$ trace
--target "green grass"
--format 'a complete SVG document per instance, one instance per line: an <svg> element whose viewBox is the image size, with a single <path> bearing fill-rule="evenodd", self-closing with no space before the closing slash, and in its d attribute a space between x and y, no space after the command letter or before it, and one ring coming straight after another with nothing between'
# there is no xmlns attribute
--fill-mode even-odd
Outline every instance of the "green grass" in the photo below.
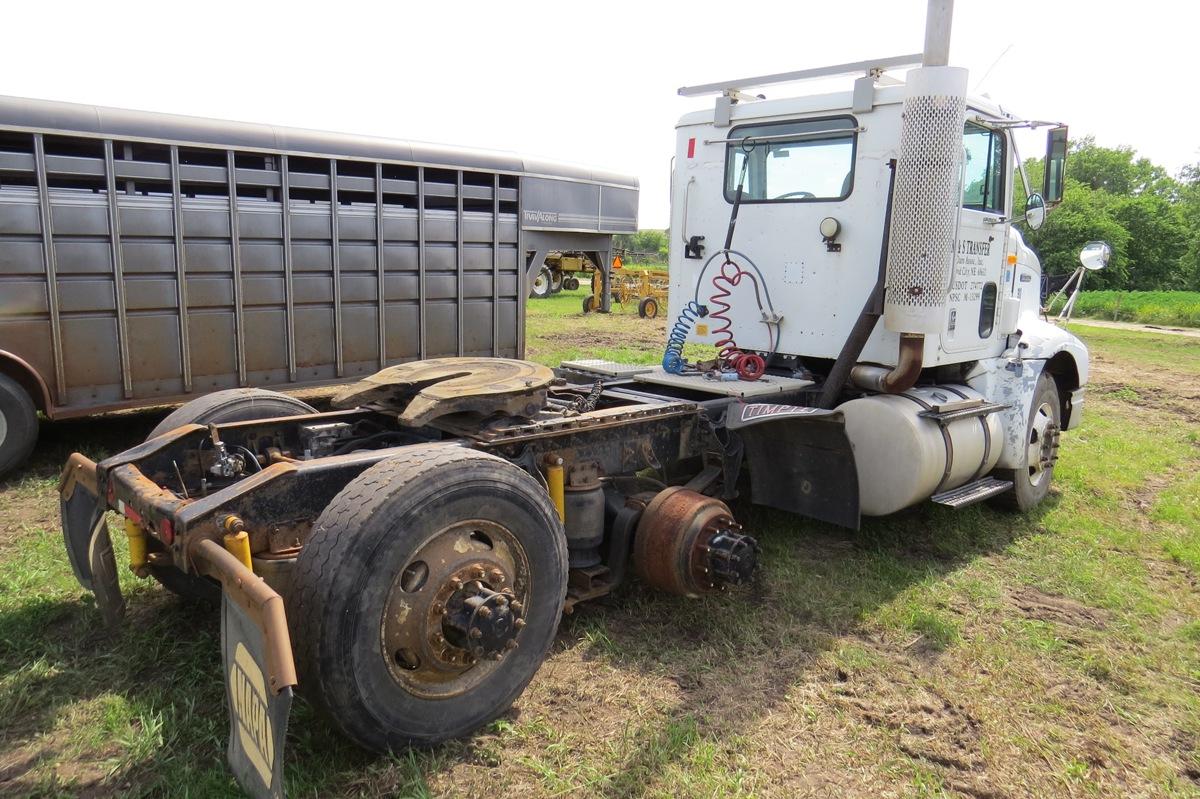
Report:
<svg viewBox="0 0 1200 799"><path fill-rule="evenodd" d="M763 545L763 570L750 588L696 600L659 596L633 583L608 602L581 607L564 621L548 661L512 711L466 741L379 757L358 751L298 700L289 726L286 777L290 796L500 796L695 797L816 795L977 796L1200 796L1200 427L1195 412L1200 345L1180 338L1080 327L1097 358L1082 428L1065 434L1052 497L1030 515L1012 515L979 505L956 512L932 505L866 523L856 534L739 502L734 512ZM23 796L106 795L220 797L239 795L224 765L225 717L215 614L180 604L153 584L122 573L130 614L121 631L104 631L89 595L74 582L62 550L55 495L57 466L75 445L98 456L135 442L162 413L50 426L28 472L0 486L0 794ZM585 317L576 310L582 292L530 303L530 351L546 363L566 352L657 360L664 320L642 320L628 310Z"/></svg>
<svg viewBox="0 0 1200 799"><path fill-rule="evenodd" d="M1074 310L1075 315L1115 321L1122 321L1146 324L1200 327L1200 292L1180 291L1084 291L1078 297ZM1066 299L1065 295L1050 310L1056 313Z"/></svg>

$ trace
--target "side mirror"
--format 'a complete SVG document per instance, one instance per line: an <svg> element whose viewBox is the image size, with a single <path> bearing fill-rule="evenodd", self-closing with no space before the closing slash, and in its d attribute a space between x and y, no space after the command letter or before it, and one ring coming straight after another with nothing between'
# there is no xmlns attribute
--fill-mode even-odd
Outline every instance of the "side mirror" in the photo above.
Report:
<svg viewBox="0 0 1200 799"><path fill-rule="evenodd" d="M1025 221L1031 230L1038 230L1043 225L1046 215L1046 205L1042 195L1035 193L1027 198L1025 214Z"/></svg>
<svg viewBox="0 0 1200 799"><path fill-rule="evenodd" d="M1081 251L1079 256L1080 262L1085 269L1095 271L1102 269L1107 265L1111 257L1111 247L1104 241L1093 241L1086 244Z"/></svg>
<svg viewBox="0 0 1200 799"><path fill-rule="evenodd" d="M1045 201L1052 205L1059 203L1063 200L1065 169L1065 164L1067 156L1068 130L1065 126L1053 127L1048 131L1047 146L1044 168L1043 194Z"/></svg>

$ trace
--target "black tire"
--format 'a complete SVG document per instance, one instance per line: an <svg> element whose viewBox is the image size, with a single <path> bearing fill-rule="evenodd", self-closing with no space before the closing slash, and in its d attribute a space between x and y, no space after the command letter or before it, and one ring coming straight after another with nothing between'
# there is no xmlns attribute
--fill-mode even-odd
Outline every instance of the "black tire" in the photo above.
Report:
<svg viewBox="0 0 1200 799"><path fill-rule="evenodd" d="M24 462L32 452L38 436L37 409L32 399L20 384L7 376L0 374L0 476L4 475Z"/></svg>
<svg viewBox="0 0 1200 799"><path fill-rule="evenodd" d="M641 318L656 318L659 310L658 301L652 297L645 297L639 302L638 309L638 313Z"/></svg>
<svg viewBox="0 0 1200 799"><path fill-rule="evenodd" d="M300 400L281 393L255 388L240 388L220 391L205 395L186 403L164 418L149 434L148 440L185 424L223 423L318 413L316 409ZM220 584L209 578L186 573L173 566L152 566L147 567L151 575L168 590L186 599L210 605L218 604L220 597Z"/></svg>
<svg viewBox="0 0 1200 799"><path fill-rule="evenodd" d="M549 268L543 267L535 278L530 290L530 297L536 299L544 299L550 296L552 283L552 276Z"/></svg>
<svg viewBox="0 0 1200 799"><path fill-rule="evenodd" d="M546 491L523 470L495 456L454 446L414 444L397 457L374 465L345 487L323 511L298 558L288 598L288 613L301 690L345 735L369 751L387 751L413 745L429 745L468 734L503 713L521 693L542 662L556 634L566 590L567 562L565 535ZM414 566L426 566L415 558L445 531L465 524L502 525L521 547L527 564L526 595L517 646L497 662L477 661L456 677L472 682L463 692L430 697L402 683L381 631L389 624L388 601ZM412 620L396 622L402 625L421 623L420 603L431 598L413 593ZM437 590L441 579L429 571L414 591ZM406 620L410 605L403 605Z"/></svg>
<svg viewBox="0 0 1200 799"><path fill-rule="evenodd" d="M585 314L591 313L595 308L595 299L594 295L590 294L584 297L582 303L582 312Z"/></svg>
<svg viewBox="0 0 1200 799"><path fill-rule="evenodd" d="M1054 463L1057 459L1059 435L1061 431L1061 403L1056 384L1051 374L1043 372L1035 389L1030 415L1027 422L1025 455L1023 465L1016 469L996 469L994 473L997 478L1013 481L1013 489L997 496L993 502L998 506L1012 511L1025 512L1037 506L1048 494L1053 477Z"/></svg>
<svg viewBox="0 0 1200 799"><path fill-rule="evenodd" d="M318 413L316 409L299 399L277 392L255 388L240 388L214 392L190 401L169 414L151 432L147 438L153 438L185 424L198 424L223 423Z"/></svg>
<svg viewBox="0 0 1200 799"><path fill-rule="evenodd" d="M578 290L580 286L580 280L576 277L573 276L564 278L563 286L566 291L574 291Z"/></svg>

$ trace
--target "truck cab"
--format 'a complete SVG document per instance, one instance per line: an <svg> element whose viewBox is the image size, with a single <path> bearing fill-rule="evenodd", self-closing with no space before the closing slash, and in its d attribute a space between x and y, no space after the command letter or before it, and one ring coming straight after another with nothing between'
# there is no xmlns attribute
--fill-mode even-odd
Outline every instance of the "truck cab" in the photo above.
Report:
<svg viewBox="0 0 1200 799"><path fill-rule="evenodd" d="M854 111L852 92L734 103L727 126L717 126L712 110L692 112L679 119L672 181L671 312L675 317L693 296L705 260L724 236L740 180L744 188L733 246L761 268L782 318L775 345L753 302L733 306L734 327L739 345L774 354L820 360L836 358L878 276L890 187L890 163L897 157L905 87L876 87L871 108ZM962 135L963 165L953 267L939 330L924 337L924 365L950 365L997 357L1013 347L1010 336L1033 329L1083 358L1075 367L1086 373L1086 361L1067 333L1039 320L1040 263L1012 219L1014 191L1023 191L1012 133L1016 119L987 100L971 98ZM895 366L899 333L877 325L863 351L862 360ZM701 323L694 328L690 341L713 344L712 327Z"/></svg>

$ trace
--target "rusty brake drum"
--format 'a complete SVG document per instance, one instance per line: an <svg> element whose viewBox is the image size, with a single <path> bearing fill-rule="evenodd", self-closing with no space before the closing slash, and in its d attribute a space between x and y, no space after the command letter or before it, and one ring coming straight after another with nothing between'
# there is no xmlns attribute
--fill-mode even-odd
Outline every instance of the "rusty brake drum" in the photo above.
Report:
<svg viewBox="0 0 1200 799"><path fill-rule="evenodd" d="M677 486L660 491L645 509L637 529L634 545L635 567L640 578L650 586L674 594L692 597L749 581L756 565L758 547L754 539L741 533L742 527L734 519L731 511L721 500Z"/></svg>

